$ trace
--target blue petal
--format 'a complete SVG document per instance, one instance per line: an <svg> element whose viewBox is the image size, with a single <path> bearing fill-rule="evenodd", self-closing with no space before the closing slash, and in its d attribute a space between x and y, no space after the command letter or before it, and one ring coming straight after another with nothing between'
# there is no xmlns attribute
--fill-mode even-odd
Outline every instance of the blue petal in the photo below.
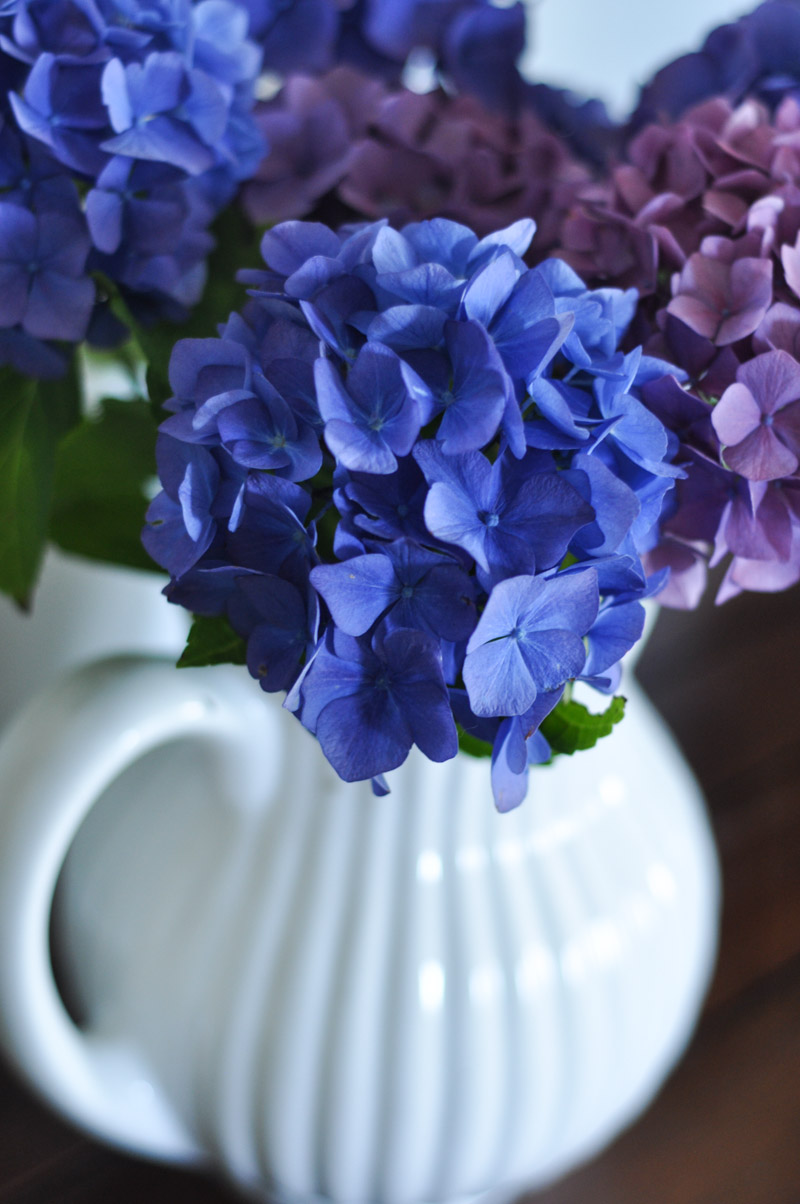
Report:
<svg viewBox="0 0 800 1204"><path fill-rule="evenodd" d="M321 417L327 422L336 420L348 423L352 420L351 416L352 402L340 373L329 359L321 357L314 362L314 374L318 406Z"/></svg>
<svg viewBox="0 0 800 1204"><path fill-rule="evenodd" d="M413 742L413 736L406 718L388 691L364 688L359 693L332 701L323 709L317 721L315 733L326 757L341 778L347 781L368 780L400 765L406 758Z"/></svg>
<svg viewBox="0 0 800 1204"><path fill-rule="evenodd" d="M643 628L645 615L644 609L639 602L630 602L622 605L607 607L601 611L588 633L589 651L584 671L585 675L597 675L605 672L625 655L641 636Z"/></svg>
<svg viewBox="0 0 800 1204"><path fill-rule="evenodd" d="M457 642L468 639L475 626L477 619L473 581L454 565L442 564L431 569L417 586L405 612L402 598L391 614L397 625L413 626L419 625L444 639ZM417 619L415 623L403 622L402 612Z"/></svg>
<svg viewBox="0 0 800 1204"><path fill-rule="evenodd" d="M569 630L537 630L519 641L520 652L533 681L538 689L555 690L567 681L579 675L584 668L586 653L582 639Z"/></svg>
<svg viewBox="0 0 800 1204"><path fill-rule="evenodd" d="M338 255L341 244L337 235L328 227L321 223L304 221L286 221L265 232L261 242L261 254L268 266L288 277L298 270L312 257L319 256L334 258Z"/></svg>
<svg viewBox="0 0 800 1204"><path fill-rule="evenodd" d="M444 542L454 544L463 548L488 572L489 568L486 549L488 527L479 515L479 509L472 495L465 489L448 483L434 482L428 493L424 509L425 523L431 533Z"/></svg>
<svg viewBox="0 0 800 1204"><path fill-rule="evenodd" d="M119 133L129 128L134 120L128 93L127 81L124 64L117 58L113 58L105 66L101 79L101 91L103 102L108 112L110 123L115 132Z"/></svg>
<svg viewBox="0 0 800 1204"><path fill-rule="evenodd" d="M397 350L405 350L435 347L441 342L447 314L440 309L427 305L412 304L394 306L375 316L370 322L367 328L367 337L370 342L383 344Z"/></svg>
<svg viewBox="0 0 800 1204"><path fill-rule="evenodd" d="M452 758L458 750L457 734L449 700L448 692L443 678L438 643L433 637L422 632L399 628L384 639L383 650L392 674L391 690L401 706L413 735L414 741L426 757L437 762Z"/></svg>
<svg viewBox="0 0 800 1204"><path fill-rule="evenodd" d="M442 264L455 276L465 276L469 260L478 242L476 235L467 227L459 223L443 218L434 218L407 225L402 229L402 234L415 251L421 262L428 261Z"/></svg>
<svg viewBox="0 0 800 1204"><path fill-rule="evenodd" d="M451 313L457 305L464 287L445 268L438 264L427 263L418 265L400 272L393 272L380 274L377 281L378 285L401 300L414 304L431 305Z"/></svg>
<svg viewBox="0 0 800 1204"><path fill-rule="evenodd" d="M387 556L380 554L368 554L354 557L340 564L316 566L311 573L311 582L323 597L337 626L348 634L358 636L366 632L395 598L397 585L395 570Z"/></svg>
<svg viewBox="0 0 800 1204"><path fill-rule="evenodd" d="M524 801L528 788L528 774L527 759L525 755L525 742L520 730L519 719L505 719L500 727L493 749L492 758L491 779L494 802L498 811L504 813L517 807Z"/></svg>
<svg viewBox="0 0 800 1204"><path fill-rule="evenodd" d="M472 259L478 259L487 249L497 247L507 247L518 256L523 257L528 249L536 231L537 226L535 221L531 218L523 218L516 221L507 227L493 232L481 239L472 254Z"/></svg>
<svg viewBox="0 0 800 1204"><path fill-rule="evenodd" d="M453 399L444 412L436 437L447 454L477 450L490 442L496 433L505 410L510 384L500 359L485 329L477 321L447 322L445 330L446 345L453 365Z"/></svg>
<svg viewBox="0 0 800 1204"><path fill-rule="evenodd" d="M511 255L503 254L491 262L472 279L464 294L463 301L463 311L469 319L473 319L489 327L497 312L510 296L520 276L519 268Z"/></svg>
<svg viewBox="0 0 800 1204"><path fill-rule="evenodd" d="M480 645L468 652L464 663L463 676L473 712L479 716L505 716L521 714L529 709L536 697L537 688L517 640L506 636ZM470 642L471 646L480 629L480 623Z"/></svg>
<svg viewBox="0 0 800 1204"><path fill-rule="evenodd" d="M572 460L573 467L563 474L590 503L595 513L595 520L582 527L575 537L575 545L591 551L593 555L605 555L617 551L630 530L640 511L640 503L634 491L622 481L597 456L577 455Z"/></svg>
<svg viewBox="0 0 800 1204"><path fill-rule="evenodd" d="M419 262L419 258L411 245L403 234L386 225L380 231L375 239L372 250L372 261L376 270L380 275L388 273L400 273L416 266Z"/></svg>
<svg viewBox="0 0 800 1204"><path fill-rule="evenodd" d="M350 422L331 420L325 425L325 440L330 450L340 464L351 470L381 475L393 474L397 468L397 459L379 433L367 430Z"/></svg>
<svg viewBox="0 0 800 1204"><path fill-rule="evenodd" d="M557 575L547 579L537 579L537 586L541 581L541 586L535 591L529 586L517 587L518 611L518 622L527 634L537 631L567 630L582 638L592 625L598 613L599 595L597 574L593 568L587 567L580 571ZM516 578L520 582L526 582L526 578Z"/></svg>
<svg viewBox="0 0 800 1204"><path fill-rule="evenodd" d="M315 732L319 716L328 705L343 698L355 695L364 689L368 670L377 666L379 662L370 651L354 641L348 646L334 638L335 633L328 629L320 645L306 667L298 683L301 703L293 701L292 710L299 705L302 722L311 732Z"/></svg>

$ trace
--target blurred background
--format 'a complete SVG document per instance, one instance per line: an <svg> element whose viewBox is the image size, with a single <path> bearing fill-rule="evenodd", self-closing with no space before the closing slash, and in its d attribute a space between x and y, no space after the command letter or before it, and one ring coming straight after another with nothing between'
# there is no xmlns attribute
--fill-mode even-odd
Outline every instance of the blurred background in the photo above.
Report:
<svg viewBox="0 0 800 1204"><path fill-rule="evenodd" d="M699 46L713 27L741 16L756 6L740 0L623 0L525 0L529 8L529 48L520 66L530 79L561 86L604 100L613 116L621 117L632 108L640 85L669 60Z"/></svg>

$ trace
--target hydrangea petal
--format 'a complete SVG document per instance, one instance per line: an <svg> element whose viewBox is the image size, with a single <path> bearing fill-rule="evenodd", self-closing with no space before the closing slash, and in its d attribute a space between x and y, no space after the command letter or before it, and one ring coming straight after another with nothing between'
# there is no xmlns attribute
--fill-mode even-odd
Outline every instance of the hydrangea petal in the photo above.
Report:
<svg viewBox="0 0 800 1204"><path fill-rule="evenodd" d="M478 716L504 716L521 714L529 708L536 698L537 688L519 643L506 634L493 643L483 643L467 654L464 665L463 675L472 710Z"/></svg>
<svg viewBox="0 0 800 1204"><path fill-rule="evenodd" d="M760 425L734 447L726 447L724 451L724 462L732 470L754 481L773 480L788 476L798 469L798 457L777 436L774 429Z"/></svg>
<svg viewBox="0 0 800 1204"><path fill-rule="evenodd" d="M750 390L744 383L736 382L727 389L711 412L711 419L713 426L723 445L733 445L739 443L757 427L761 419L761 410Z"/></svg>
<svg viewBox="0 0 800 1204"><path fill-rule="evenodd" d="M337 626L349 635L359 636L367 632L393 600L396 579L394 567L384 554L369 554L354 557L343 563L317 566L311 572L311 582L323 597Z"/></svg>

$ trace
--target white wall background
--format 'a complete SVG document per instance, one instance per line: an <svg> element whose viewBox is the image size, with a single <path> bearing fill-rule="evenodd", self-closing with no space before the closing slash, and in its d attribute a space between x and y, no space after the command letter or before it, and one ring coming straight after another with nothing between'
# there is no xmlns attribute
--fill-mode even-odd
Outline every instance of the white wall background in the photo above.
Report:
<svg viewBox="0 0 800 1204"><path fill-rule="evenodd" d="M755 0L619 0L525 0L531 10L528 37L530 47L521 66L528 78L572 88L580 93L602 97L615 115L624 115L635 102L639 85L669 60L699 47L706 34L715 26L735 19L756 6Z"/></svg>

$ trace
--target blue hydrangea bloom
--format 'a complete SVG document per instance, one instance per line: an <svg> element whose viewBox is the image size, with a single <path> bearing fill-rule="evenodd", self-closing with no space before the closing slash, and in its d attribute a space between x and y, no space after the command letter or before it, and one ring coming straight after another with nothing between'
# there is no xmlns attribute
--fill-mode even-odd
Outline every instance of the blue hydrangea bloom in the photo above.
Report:
<svg viewBox="0 0 800 1204"><path fill-rule="evenodd" d="M518 806L525 798L528 787L528 767L547 761L551 754L550 748L539 728L541 723L559 702L564 692L564 686L552 691L539 691L531 707L522 714L506 718L501 721L493 738L491 777L493 793L497 810L505 812Z"/></svg>
<svg viewBox="0 0 800 1204"><path fill-rule="evenodd" d="M235 629L244 631L248 634L247 662L250 673L269 691L288 689L297 677L304 657L314 646L319 612L317 597L313 590L302 591L286 579L270 574L255 573L239 578L236 592L231 601L230 620Z"/></svg>
<svg viewBox="0 0 800 1204"><path fill-rule="evenodd" d="M405 383L399 357L381 343L366 344L353 362L348 375L346 388L337 369L329 359L319 358L314 366L320 415L325 423L325 439L337 461L348 469L382 475L391 473L397 468L397 456L408 455L421 428L418 408Z"/></svg>
<svg viewBox="0 0 800 1204"><path fill-rule="evenodd" d="M472 709L476 715L513 716L529 711L540 691L552 691L581 674L586 657L583 639L597 616L599 597L597 576L590 568L583 572L549 578L543 575L509 577L495 586L467 646L463 675Z"/></svg>
<svg viewBox="0 0 800 1204"><path fill-rule="evenodd" d="M89 246L87 233L78 213L69 216L50 213L41 217L14 204L0 203L0 327L19 327L28 334L43 339L81 340L85 335L94 299L94 287L84 272Z"/></svg>
<svg viewBox="0 0 800 1204"><path fill-rule="evenodd" d="M357 554L338 564L317 566L311 571L310 581L324 600L336 626L347 634L356 636L365 635L382 617L390 627L421 629L449 641L467 640L475 625L475 582L455 563L408 540L395 540L379 553Z"/></svg>
<svg viewBox="0 0 800 1204"><path fill-rule="evenodd" d="M659 508L678 471L668 462L675 446L640 402L640 386L671 367L618 349L631 314L630 295L609 289L594 294L563 264L529 269L522 259L535 227L528 220L480 240L466 227L437 218L395 231L380 222L335 231L316 223L288 222L269 230L261 243L266 268L245 273L252 292L242 312L229 317L218 338L182 340L173 351L170 376L174 391L158 448L163 491L152 503L144 542L172 577L167 596L201 614L223 614L247 643L247 663L265 690L287 690L287 703L345 780L371 779L383 791L381 774L403 762L413 744L437 761L455 755L457 726L494 747L492 778L497 805L505 810L525 797L529 766L550 756L539 725L576 677L609 691L616 681L618 661L641 634L641 599L651 590L639 557L652 541Z"/></svg>
<svg viewBox="0 0 800 1204"><path fill-rule="evenodd" d="M338 62L349 62L366 73L398 83L409 56L416 50L427 51L434 69L460 90L477 95L484 103L511 111L518 105L523 83L516 66L525 44L525 5L521 1L500 7L488 0L258 0L242 0L250 15L252 35L263 45L265 66L278 74L323 72Z"/></svg>
<svg viewBox="0 0 800 1204"><path fill-rule="evenodd" d="M18 252L30 266L31 294L23 304L24 282L10 250L3 253L3 269L11 292L0 316L0 363L8 360L32 374L52 375L53 365L67 361L47 340L71 343L109 338L110 324L103 320L105 300L95 298L94 271L114 281L132 307L152 316L182 317L198 300L205 284L205 262L213 244L208 225L262 158L265 147L251 111L263 53L249 35L248 11L232 0L26 0L0 5L0 44L4 84L0 92L1 229L19 232Z"/></svg>
<svg viewBox="0 0 800 1204"><path fill-rule="evenodd" d="M309 667L303 682L303 722L315 733L329 761L345 781L371 779L402 763L415 743L431 760L442 761L454 756L458 747L456 729L441 668L441 656L436 639L422 632L402 628L385 635L377 633L371 644L365 640L357 641L331 626Z"/></svg>

